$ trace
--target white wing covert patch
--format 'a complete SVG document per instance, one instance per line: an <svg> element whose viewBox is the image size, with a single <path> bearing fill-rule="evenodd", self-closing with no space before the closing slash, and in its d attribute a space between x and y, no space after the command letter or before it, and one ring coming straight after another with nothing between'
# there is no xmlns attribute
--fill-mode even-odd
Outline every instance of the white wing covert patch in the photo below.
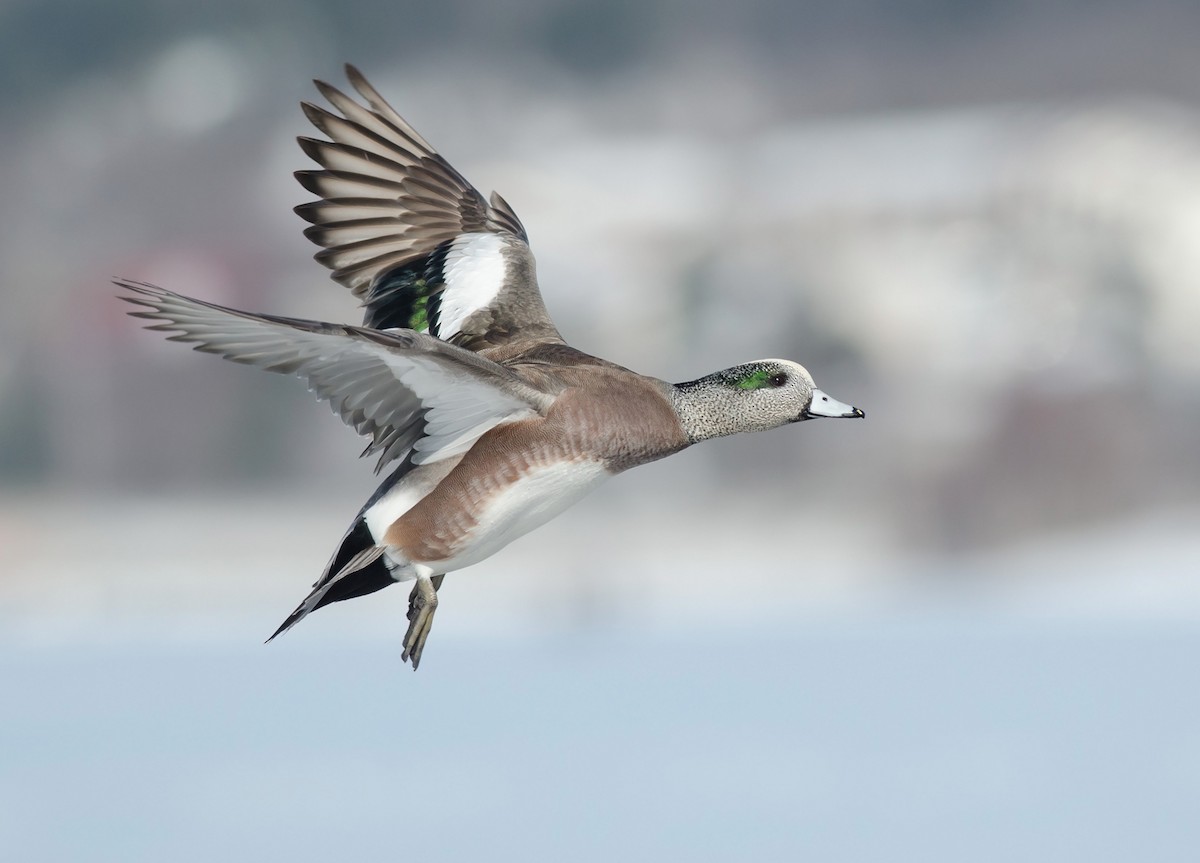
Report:
<svg viewBox="0 0 1200 863"><path fill-rule="evenodd" d="M474 313L491 305L503 288L507 272L504 250L508 242L498 234L477 232L463 234L454 240L446 254L443 270L445 287L440 299L439 326L438 337L451 341L461 330L467 319Z"/></svg>

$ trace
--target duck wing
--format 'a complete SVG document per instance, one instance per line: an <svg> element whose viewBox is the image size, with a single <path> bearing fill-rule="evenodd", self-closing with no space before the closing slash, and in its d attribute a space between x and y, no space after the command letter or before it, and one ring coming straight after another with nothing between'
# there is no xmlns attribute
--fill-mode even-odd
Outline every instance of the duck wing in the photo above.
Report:
<svg viewBox="0 0 1200 863"><path fill-rule="evenodd" d="M299 183L321 199L296 207L296 212L311 224L304 234L323 249L314 258L333 271L332 278L349 289L365 306L364 325L375 329L402 328L416 330L475 351L519 340L562 342L543 304L525 229L511 207L495 192L487 200L389 105L355 67L347 65L346 74L362 102L319 80L315 84L334 110L303 102L304 114L329 140L299 137L301 148L322 168L297 172Z"/></svg>
<svg viewBox="0 0 1200 863"><path fill-rule="evenodd" d="M497 425L544 414L555 398L520 378L515 372L464 348L412 330L380 330L244 312L190 298L144 283L118 279L115 283L129 293L121 297L139 308L129 314L154 322L147 328L170 333L169 340L193 343L196 350L213 353L233 361L299 377L349 425L371 440L364 454L381 453L377 471L390 462L409 457L415 465L435 462L467 451L481 435Z"/></svg>

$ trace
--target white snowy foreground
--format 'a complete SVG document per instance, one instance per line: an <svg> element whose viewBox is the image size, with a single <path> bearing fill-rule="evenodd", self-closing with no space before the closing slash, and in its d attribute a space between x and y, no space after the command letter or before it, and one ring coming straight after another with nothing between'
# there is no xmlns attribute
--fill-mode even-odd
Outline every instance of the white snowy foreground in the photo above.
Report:
<svg viewBox="0 0 1200 863"><path fill-rule="evenodd" d="M586 525L571 519L543 549L516 546L472 584L447 582L436 638L416 675L399 660L403 589L332 607L270 646L260 644L324 562L330 513L271 525L249 504L195 512L211 539L180 555L152 528L189 513L170 505L116 504L91 527L32 548L35 517L9 505L0 524L0 841L6 859L39 861L664 860L1114 861L1186 859L1193 853L1200 800L1200 606L1196 586L1200 549L1192 516L1168 516L957 561L880 561L865 537L842 527L849 552L842 580L827 572L790 588L777 577L788 561L773 542L747 544L746 592L719 565L728 548L685 553L627 533L625 563L578 552ZM273 557L258 546L291 531L298 547ZM145 528L137 545L110 538L130 518ZM644 602L634 603L635 568L648 573ZM568 577L571 560L583 559L592 580ZM572 588L549 588L556 570Z"/></svg>

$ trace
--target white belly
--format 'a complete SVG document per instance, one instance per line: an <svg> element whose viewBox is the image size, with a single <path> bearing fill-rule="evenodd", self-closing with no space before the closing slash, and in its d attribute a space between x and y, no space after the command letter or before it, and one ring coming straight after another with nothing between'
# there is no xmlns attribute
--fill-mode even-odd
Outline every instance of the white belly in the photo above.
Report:
<svg viewBox="0 0 1200 863"><path fill-rule="evenodd" d="M449 560L427 564L441 572L460 569L484 560L517 538L541 526L579 500L611 475L600 462L560 463L535 469L496 495L483 509L460 552Z"/></svg>

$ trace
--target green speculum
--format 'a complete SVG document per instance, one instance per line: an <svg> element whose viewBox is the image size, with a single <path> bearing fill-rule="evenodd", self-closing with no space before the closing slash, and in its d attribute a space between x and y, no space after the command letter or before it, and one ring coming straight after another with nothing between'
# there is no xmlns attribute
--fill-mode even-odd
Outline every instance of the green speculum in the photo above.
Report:
<svg viewBox="0 0 1200 863"><path fill-rule="evenodd" d="M414 287L419 292L413 304L408 326L414 330L420 331L428 329L427 307L429 296L426 292L427 286L425 279L415 281Z"/></svg>

